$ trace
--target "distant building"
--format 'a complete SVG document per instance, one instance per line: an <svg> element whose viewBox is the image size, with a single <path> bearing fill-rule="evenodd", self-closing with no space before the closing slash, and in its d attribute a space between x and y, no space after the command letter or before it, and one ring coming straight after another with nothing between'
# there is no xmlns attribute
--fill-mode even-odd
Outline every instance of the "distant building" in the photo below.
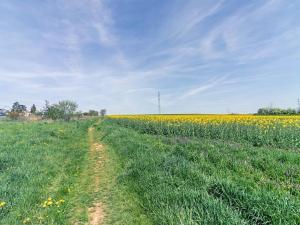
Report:
<svg viewBox="0 0 300 225"><path fill-rule="evenodd" d="M8 110L4 109L0 109L0 116L6 116L8 112Z"/></svg>
<svg viewBox="0 0 300 225"><path fill-rule="evenodd" d="M31 116L31 113L30 112L26 110L23 114L24 114L25 117L27 117Z"/></svg>

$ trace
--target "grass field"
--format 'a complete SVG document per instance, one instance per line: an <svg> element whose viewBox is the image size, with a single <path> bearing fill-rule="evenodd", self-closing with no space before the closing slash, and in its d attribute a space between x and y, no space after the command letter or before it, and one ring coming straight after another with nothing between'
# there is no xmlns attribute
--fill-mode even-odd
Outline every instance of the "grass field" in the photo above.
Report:
<svg viewBox="0 0 300 225"><path fill-rule="evenodd" d="M242 123L193 123L184 121L172 123L173 116L157 121L164 116L150 117L145 116L125 117L112 117L100 126L106 136L103 140L114 149L117 154L122 165L123 172L119 177L119 182L130 187L133 192L138 195L143 209L154 224L164 225L180 224L300 224L300 172L299 135L299 117L283 118L287 121L294 120L294 123L285 122L279 123L270 122L270 129L266 131L266 127Z"/></svg>
<svg viewBox="0 0 300 225"><path fill-rule="evenodd" d="M87 159L87 152L88 146L86 129L91 125L92 121L80 121L82 122L60 123L51 123L45 122L33 123L11 122L0 122L0 199L1 203L0 212L0 224L66 224L71 215L72 205L75 201L74 197L78 191L76 186L79 182L80 174L84 169Z"/></svg>
<svg viewBox="0 0 300 225"><path fill-rule="evenodd" d="M66 122L0 122L0 224L89 224L89 208L95 203L101 203L103 220L100 224L115 225L185 225L208 224L300 224L300 156L299 141L300 134L299 117L211 116L186 116L175 115L171 116L114 116L101 120L95 119Z"/></svg>
<svg viewBox="0 0 300 225"><path fill-rule="evenodd" d="M140 207L137 196L124 185L117 185L116 179L123 169L117 160L117 156L113 151L101 152L90 151L91 147L102 139L102 132L91 128L98 125L98 119L86 120L67 122L10 122L4 121L0 122L0 224L7 225L32 224L63 225L67 224L86 225L89 220L89 210L96 202L102 202L105 213L105 224L146 224L150 224ZM96 178L100 181L95 183Z"/></svg>

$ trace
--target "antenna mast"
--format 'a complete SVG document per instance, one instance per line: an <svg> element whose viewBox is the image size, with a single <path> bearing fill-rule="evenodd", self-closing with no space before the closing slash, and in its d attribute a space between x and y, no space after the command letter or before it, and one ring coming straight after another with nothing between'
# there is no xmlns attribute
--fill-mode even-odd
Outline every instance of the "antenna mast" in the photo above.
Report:
<svg viewBox="0 0 300 225"><path fill-rule="evenodd" d="M160 92L158 89L158 113L161 114L161 109L160 96Z"/></svg>

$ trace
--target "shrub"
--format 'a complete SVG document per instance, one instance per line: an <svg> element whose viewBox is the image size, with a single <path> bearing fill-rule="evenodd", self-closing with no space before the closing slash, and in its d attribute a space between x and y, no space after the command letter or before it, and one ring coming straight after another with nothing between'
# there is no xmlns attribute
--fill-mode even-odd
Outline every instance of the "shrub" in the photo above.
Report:
<svg viewBox="0 0 300 225"><path fill-rule="evenodd" d="M21 118L20 117L22 116L22 113L16 112L10 112L8 115L9 118L13 120L17 120Z"/></svg>

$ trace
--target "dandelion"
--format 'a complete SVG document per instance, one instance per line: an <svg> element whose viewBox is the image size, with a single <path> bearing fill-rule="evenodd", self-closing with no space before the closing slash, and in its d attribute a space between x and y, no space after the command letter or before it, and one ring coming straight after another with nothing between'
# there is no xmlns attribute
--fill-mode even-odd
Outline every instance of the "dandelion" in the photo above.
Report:
<svg viewBox="0 0 300 225"><path fill-rule="evenodd" d="M51 198L50 196L48 199L43 202L42 207L45 208L53 206L51 205L56 205L58 207L65 203L65 200L61 199L56 201L56 200Z"/></svg>
<svg viewBox="0 0 300 225"><path fill-rule="evenodd" d="M0 209L5 207L6 203L7 202L1 201L0 202Z"/></svg>
<svg viewBox="0 0 300 225"><path fill-rule="evenodd" d="M31 219L30 218L26 218L23 220L23 224L27 224L31 222Z"/></svg>
<svg viewBox="0 0 300 225"><path fill-rule="evenodd" d="M58 207L63 204L64 204L65 200L61 199L55 202L55 203L57 206Z"/></svg>
<svg viewBox="0 0 300 225"><path fill-rule="evenodd" d="M53 205L53 201L51 197L50 197L45 201L43 202L42 207L45 208L49 207L49 206Z"/></svg>

